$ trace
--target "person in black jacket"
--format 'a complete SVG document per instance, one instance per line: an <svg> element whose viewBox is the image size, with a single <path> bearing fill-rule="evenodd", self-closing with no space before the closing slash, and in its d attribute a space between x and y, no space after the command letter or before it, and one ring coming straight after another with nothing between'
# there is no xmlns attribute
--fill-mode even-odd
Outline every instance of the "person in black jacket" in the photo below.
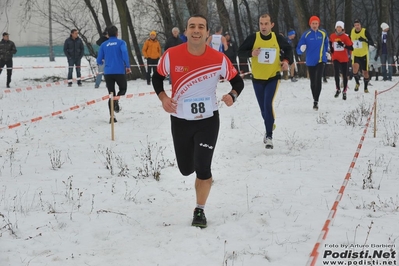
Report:
<svg viewBox="0 0 399 266"><path fill-rule="evenodd" d="M78 33L79 33L77 29L72 29L71 32L70 37L65 40L64 45L64 53L67 58L68 62L69 69L68 70L68 86L71 87L72 85L72 80L73 68L75 65L76 69L77 79L78 86L82 86L81 79L81 58L83 57L84 53L84 46L82 40L78 37Z"/></svg>
<svg viewBox="0 0 399 266"><path fill-rule="evenodd" d="M12 73L13 63L13 59L12 61L13 56L17 51L15 44L11 41L9 39L9 35L6 31L2 34L3 38L0 42L0 75L5 64L7 67L7 79L6 84L7 88L10 88L11 77Z"/></svg>
<svg viewBox="0 0 399 266"><path fill-rule="evenodd" d="M168 38L166 42L164 47L164 51L165 51L169 48L179 45L183 43L183 40L180 38L179 33L180 32L179 28L175 27L172 30L172 36ZM171 80L169 76L169 83L170 85L172 81Z"/></svg>
<svg viewBox="0 0 399 266"><path fill-rule="evenodd" d="M104 65L106 64L101 64L103 65L98 65L98 72L96 78L95 84L95 88L99 88L100 83L101 83L104 70ZM102 43L108 40L109 36L108 35L107 28L103 33L101 37L96 41L96 44L99 46L101 46Z"/></svg>
<svg viewBox="0 0 399 266"><path fill-rule="evenodd" d="M164 47L164 51L166 51L168 48L176 46L183 43L179 35L179 28L175 27L172 30L172 36L168 38L166 42Z"/></svg>
<svg viewBox="0 0 399 266"><path fill-rule="evenodd" d="M229 33L227 31L224 35L226 39L228 47L228 49L224 52L225 54L230 60L233 64L235 68L236 68L238 72L239 70L237 62L237 51L238 49L236 43L231 40L231 37Z"/></svg>

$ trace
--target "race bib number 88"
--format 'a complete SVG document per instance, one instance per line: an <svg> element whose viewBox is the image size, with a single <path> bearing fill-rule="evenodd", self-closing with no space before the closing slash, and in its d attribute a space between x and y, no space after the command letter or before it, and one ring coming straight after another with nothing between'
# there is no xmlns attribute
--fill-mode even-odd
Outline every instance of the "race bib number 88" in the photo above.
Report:
<svg viewBox="0 0 399 266"><path fill-rule="evenodd" d="M183 107L184 117L187 120L198 120L206 118L213 116L213 110L211 102L211 97L197 97L195 98L190 98L184 99L183 103Z"/></svg>

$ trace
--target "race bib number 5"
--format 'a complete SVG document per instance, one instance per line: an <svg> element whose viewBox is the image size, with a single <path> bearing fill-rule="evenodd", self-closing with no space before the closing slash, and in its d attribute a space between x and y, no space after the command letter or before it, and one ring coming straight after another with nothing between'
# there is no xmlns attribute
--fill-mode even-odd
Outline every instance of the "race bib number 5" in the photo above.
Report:
<svg viewBox="0 0 399 266"><path fill-rule="evenodd" d="M258 56L258 63L265 64L272 64L275 62L276 58L276 49L274 48L262 48L260 49L260 53Z"/></svg>
<svg viewBox="0 0 399 266"><path fill-rule="evenodd" d="M184 117L187 120L198 120L206 118L213 116L213 110L211 101L211 97L197 97L195 98L190 98L184 99L183 103L183 107Z"/></svg>

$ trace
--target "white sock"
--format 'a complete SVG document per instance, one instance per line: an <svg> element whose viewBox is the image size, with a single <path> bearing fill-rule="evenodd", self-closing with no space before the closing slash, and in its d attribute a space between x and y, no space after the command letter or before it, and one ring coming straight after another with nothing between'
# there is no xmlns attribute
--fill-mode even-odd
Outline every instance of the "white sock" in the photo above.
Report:
<svg viewBox="0 0 399 266"><path fill-rule="evenodd" d="M205 206L206 205L203 205L197 204L196 207L197 208L204 210Z"/></svg>

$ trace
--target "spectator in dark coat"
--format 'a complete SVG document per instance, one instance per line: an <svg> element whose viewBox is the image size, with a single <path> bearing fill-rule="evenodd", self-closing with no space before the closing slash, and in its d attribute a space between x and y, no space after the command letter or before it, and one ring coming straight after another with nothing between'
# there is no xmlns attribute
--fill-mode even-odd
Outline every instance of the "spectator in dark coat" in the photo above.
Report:
<svg viewBox="0 0 399 266"><path fill-rule="evenodd" d="M378 57L380 56L383 79L385 81L387 80L392 81L393 67L392 69L393 61L393 57L396 53L395 39L394 36L390 30L388 23L383 22L380 26L382 30L381 36L377 40L377 52L374 59L376 62ZM386 65L388 62L388 69L389 73L387 73Z"/></svg>
<svg viewBox="0 0 399 266"><path fill-rule="evenodd" d="M2 40L0 42L0 75L5 64L7 68L7 75L6 88L10 88L11 77L12 73L13 63L13 59L12 61L13 56L17 51L15 44L11 41L9 39L9 34L5 31L2 36L3 36Z"/></svg>
<svg viewBox="0 0 399 266"><path fill-rule="evenodd" d="M168 48L176 46L183 43L182 39L179 36L179 32L180 32L178 28L176 27L175 26L172 30L172 36L168 38L166 42L164 47L164 51L166 51Z"/></svg>
<svg viewBox="0 0 399 266"><path fill-rule="evenodd" d="M183 42L180 36L179 35L180 30L176 27L175 26L172 30L172 36L168 38L166 42L164 47L164 51L165 51L169 48L176 46L183 43ZM169 84L171 84L171 80L169 76Z"/></svg>
<svg viewBox="0 0 399 266"><path fill-rule="evenodd" d="M72 80L73 68L75 65L76 69L77 79L78 86L82 86L81 79L81 60L84 54L84 46L82 41L78 36L79 32L75 29L72 29L71 32L70 37L65 40L64 45L64 53L67 58L68 62L69 69L68 70L68 86L71 87L72 85Z"/></svg>
<svg viewBox="0 0 399 266"><path fill-rule="evenodd" d="M233 64L235 68L236 68L238 72L239 70L237 62L237 48L238 50L236 43L231 40L231 37L229 33L227 31L224 36L225 36L227 42L228 48L224 53L230 60Z"/></svg>
<svg viewBox="0 0 399 266"><path fill-rule="evenodd" d="M98 65L98 72L96 78L95 84L95 88L99 88L99 86L102 80L104 69L104 65L106 64L101 64L103 65ZM96 42L97 45L100 46L101 46L102 43L108 40L108 34L107 30L105 30L102 35Z"/></svg>

